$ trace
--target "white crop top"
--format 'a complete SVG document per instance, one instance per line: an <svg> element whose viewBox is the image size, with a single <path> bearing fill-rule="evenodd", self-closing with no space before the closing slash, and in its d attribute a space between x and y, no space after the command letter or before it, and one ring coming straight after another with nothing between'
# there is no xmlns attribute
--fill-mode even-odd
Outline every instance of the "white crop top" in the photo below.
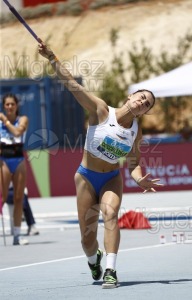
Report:
<svg viewBox="0 0 192 300"><path fill-rule="evenodd" d="M99 158L112 164L117 163L119 158L126 156L131 150L134 142L137 135L138 129L138 124L135 118L131 128L124 128L117 123L115 112L115 108L109 107L109 114L107 119L103 123L96 125L88 127L86 139L84 149L86 150L95 156Z"/></svg>

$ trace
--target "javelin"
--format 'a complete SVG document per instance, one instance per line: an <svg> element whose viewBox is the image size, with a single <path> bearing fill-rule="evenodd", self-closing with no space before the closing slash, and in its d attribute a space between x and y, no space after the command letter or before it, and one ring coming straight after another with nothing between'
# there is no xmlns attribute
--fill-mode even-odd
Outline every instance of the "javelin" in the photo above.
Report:
<svg viewBox="0 0 192 300"><path fill-rule="evenodd" d="M23 25L36 40L38 43L42 43L42 41L35 33L31 28L26 22L23 18L18 12L9 2L10 1L4 0L3 0L5 4L9 7L10 10L15 16Z"/></svg>

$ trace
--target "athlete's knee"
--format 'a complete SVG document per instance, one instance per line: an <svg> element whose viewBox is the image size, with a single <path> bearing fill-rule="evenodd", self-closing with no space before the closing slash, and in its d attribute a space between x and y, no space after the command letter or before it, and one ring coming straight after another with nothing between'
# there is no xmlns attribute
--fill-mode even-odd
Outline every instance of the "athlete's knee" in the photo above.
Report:
<svg viewBox="0 0 192 300"><path fill-rule="evenodd" d="M21 194L22 195L17 194L15 195L14 196L14 204L17 205L23 205L23 197L25 197Z"/></svg>
<svg viewBox="0 0 192 300"><path fill-rule="evenodd" d="M118 209L111 206L112 205L106 204L102 204L102 213L104 222L108 222L111 221L116 222L118 218Z"/></svg>

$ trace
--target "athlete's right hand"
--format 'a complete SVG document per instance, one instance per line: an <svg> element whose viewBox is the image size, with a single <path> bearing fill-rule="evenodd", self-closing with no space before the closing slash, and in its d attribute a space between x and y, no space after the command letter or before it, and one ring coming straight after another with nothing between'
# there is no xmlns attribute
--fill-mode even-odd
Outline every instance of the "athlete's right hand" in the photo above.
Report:
<svg viewBox="0 0 192 300"><path fill-rule="evenodd" d="M39 44L38 47L38 51L40 55L41 53L41 55L49 60L53 59L55 56L55 55L51 49L46 46L46 44L44 44L43 42Z"/></svg>

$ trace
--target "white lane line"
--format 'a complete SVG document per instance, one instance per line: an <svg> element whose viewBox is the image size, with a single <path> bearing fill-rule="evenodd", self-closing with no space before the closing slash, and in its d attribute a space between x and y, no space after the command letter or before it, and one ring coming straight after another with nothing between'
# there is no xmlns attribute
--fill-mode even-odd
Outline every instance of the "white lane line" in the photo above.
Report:
<svg viewBox="0 0 192 300"><path fill-rule="evenodd" d="M164 244L160 244L147 246L141 247L132 248L119 250L118 252L126 252L138 250L148 249L162 247L173 245L175 245L175 243L168 243Z"/></svg>
<svg viewBox="0 0 192 300"><path fill-rule="evenodd" d="M66 258L61 259L53 260L42 262L29 264L18 266L12 267L1 269L0 268L0 272L4 271L17 269L29 267L40 265L53 263L58 262L70 260L76 259L83 258L86 256L84 255L80 256L78 256Z"/></svg>
<svg viewBox="0 0 192 300"><path fill-rule="evenodd" d="M36 263L29 264L23 265L12 267L0 269L0 272L12 270L17 269L30 267L35 266L46 264L55 263L64 261L73 260L81 258L85 258L85 255L80 255L82 256L77 256L71 257L60 259L47 261ZM119 250L119 252L124 252L135 251L139 250L155 248L162 247L166 246L175 245L174 243L167 243L165 244L152 245L148 246L140 247L125 249Z"/></svg>

